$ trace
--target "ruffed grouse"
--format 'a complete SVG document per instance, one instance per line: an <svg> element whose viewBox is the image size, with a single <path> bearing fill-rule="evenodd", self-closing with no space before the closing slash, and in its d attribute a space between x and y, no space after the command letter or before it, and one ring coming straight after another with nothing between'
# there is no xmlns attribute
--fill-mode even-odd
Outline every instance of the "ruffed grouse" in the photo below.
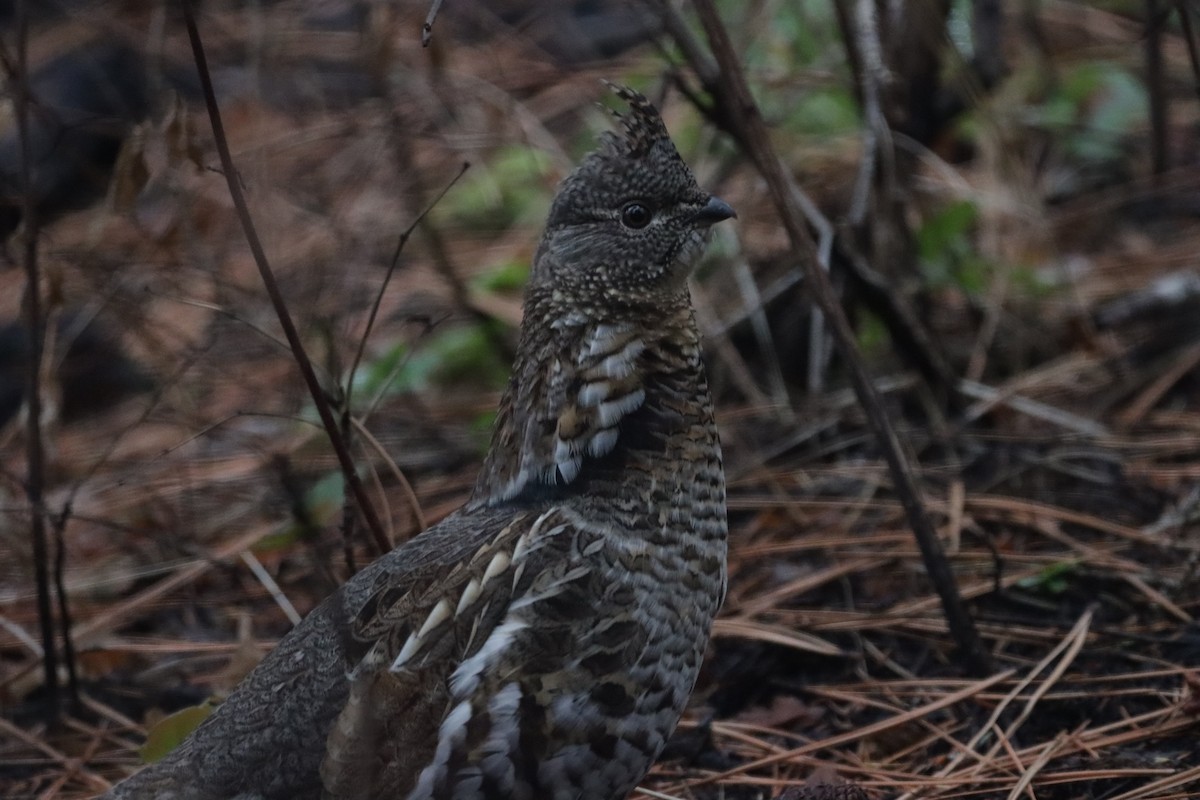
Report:
<svg viewBox="0 0 1200 800"><path fill-rule="evenodd" d="M534 260L513 376L501 404L490 452L466 507L360 572L292 631L213 715L167 758L114 787L104 798L174 800L426 799L613 800L625 797L646 773L676 725L696 679L710 626L724 595L727 522L721 452L686 280L713 223L735 216L728 204L700 189L651 104L632 89L615 90L631 106L620 126L560 184Z"/></svg>

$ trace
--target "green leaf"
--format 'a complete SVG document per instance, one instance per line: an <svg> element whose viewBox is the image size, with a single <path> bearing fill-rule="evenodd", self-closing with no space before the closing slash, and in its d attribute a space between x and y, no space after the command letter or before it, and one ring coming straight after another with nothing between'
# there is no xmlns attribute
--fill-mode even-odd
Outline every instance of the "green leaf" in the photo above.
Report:
<svg viewBox="0 0 1200 800"><path fill-rule="evenodd" d="M952 203L928 218L916 233L918 255L926 280L933 286L955 285L972 294L985 289L990 269L989 263L978 255L974 247L973 232L978 216L978 209L971 201L963 200Z"/></svg>
<svg viewBox="0 0 1200 800"><path fill-rule="evenodd" d="M146 742L139 750L139 755L145 763L153 763L159 761L180 744L212 713L215 707L211 702L207 701L199 705L184 708L165 717L149 729Z"/></svg>
<svg viewBox="0 0 1200 800"><path fill-rule="evenodd" d="M857 104L851 92L847 89L839 87L824 89L815 89L804 94L796 103L786 118L786 128L802 135L819 136L833 136L849 134L858 130L860 124Z"/></svg>
<svg viewBox="0 0 1200 800"><path fill-rule="evenodd" d="M313 521L317 524L321 524L333 518L336 513L342 508L345 498L345 480L341 470L336 470L326 475L311 486L305 494L305 505Z"/></svg>
<svg viewBox="0 0 1200 800"><path fill-rule="evenodd" d="M359 400L374 398L381 390L396 391L389 384L401 369L406 359L410 358L413 349L404 343L398 343L381 353L363 362L353 376L353 397Z"/></svg>
<svg viewBox="0 0 1200 800"><path fill-rule="evenodd" d="M472 171L433 209L434 222L450 222L467 227L504 229L518 222L535 222L544 217L548 209L552 186L546 181L550 173L550 160L547 155L531 147L513 146L499 149L486 165Z"/></svg>
<svg viewBox="0 0 1200 800"><path fill-rule="evenodd" d="M477 415L470 423L470 433L481 454L485 453L489 445L498 415L496 410L488 410Z"/></svg>
<svg viewBox="0 0 1200 800"><path fill-rule="evenodd" d="M925 221L916 234L919 254L922 259L935 259L944 255L947 250L958 248L966 241L978 217L978 210L974 203L968 200L960 200L949 205Z"/></svg>
<svg viewBox="0 0 1200 800"><path fill-rule="evenodd" d="M305 492L304 501L305 508L312 523L319 527L328 524L343 507L345 496L345 481L341 470L334 470L318 480ZM261 539L252 549L257 553L271 552L290 546L310 532L295 521L291 521L284 524L275 532Z"/></svg>
<svg viewBox="0 0 1200 800"><path fill-rule="evenodd" d="M1018 585L1022 588L1043 592L1049 594L1061 594L1069 588L1070 579L1078 574L1079 562L1075 560L1067 560L1048 565L1036 575L1019 580Z"/></svg>
<svg viewBox="0 0 1200 800"><path fill-rule="evenodd" d="M497 292L514 292L523 288L528 279L530 266L523 260L506 262L491 268L472 279L472 285L482 290Z"/></svg>
<svg viewBox="0 0 1200 800"><path fill-rule="evenodd" d="M502 362L495 348L493 338L483 323L448 326L431 335L416 348L400 343L362 366L355 379L354 396L361 399L373 398L381 391L386 395L427 390L434 386L467 381L490 387L502 386L508 376L508 365Z"/></svg>
<svg viewBox="0 0 1200 800"><path fill-rule="evenodd" d="M1079 160L1094 163L1103 163L1122 158L1124 142L1142 126L1148 112L1148 97L1144 86L1133 73L1112 62L1093 61L1076 65L1064 72L1055 92L1033 109L1034 122L1058 134L1065 152Z"/></svg>
<svg viewBox="0 0 1200 800"><path fill-rule="evenodd" d="M857 338L860 351L865 355L869 356L883 351L889 340L889 335L886 327L876 315L869 313L861 314L857 323Z"/></svg>

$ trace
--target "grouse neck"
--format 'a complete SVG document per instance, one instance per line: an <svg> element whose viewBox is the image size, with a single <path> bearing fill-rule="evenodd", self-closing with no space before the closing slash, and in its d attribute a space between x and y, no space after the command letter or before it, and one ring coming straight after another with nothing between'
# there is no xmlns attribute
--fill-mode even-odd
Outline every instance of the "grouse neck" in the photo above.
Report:
<svg viewBox="0 0 1200 800"><path fill-rule="evenodd" d="M510 382L500 404L495 433L472 497L471 506L496 505L507 502L555 501L583 494L635 492L669 474L673 482L710 454L720 460L711 398L701 359L700 337L686 290L650 314L642 309L600 316L577 310L556 314L535 296L527 298L522 335Z"/></svg>

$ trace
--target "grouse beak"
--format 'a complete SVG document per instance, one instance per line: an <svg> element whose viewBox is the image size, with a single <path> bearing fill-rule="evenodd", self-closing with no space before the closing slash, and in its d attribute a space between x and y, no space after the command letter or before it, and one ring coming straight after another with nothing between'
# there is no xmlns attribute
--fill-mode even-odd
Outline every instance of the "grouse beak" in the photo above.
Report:
<svg viewBox="0 0 1200 800"><path fill-rule="evenodd" d="M737 217L735 210L723 200L715 196L710 196L706 204L698 210L695 216L695 222L704 226L710 226L724 220Z"/></svg>

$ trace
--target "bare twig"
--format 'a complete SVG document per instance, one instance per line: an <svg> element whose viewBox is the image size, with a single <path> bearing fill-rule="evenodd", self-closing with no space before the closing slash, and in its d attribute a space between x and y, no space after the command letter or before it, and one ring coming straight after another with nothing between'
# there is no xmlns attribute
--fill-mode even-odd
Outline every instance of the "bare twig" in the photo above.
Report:
<svg viewBox="0 0 1200 800"><path fill-rule="evenodd" d="M369 446L377 452L391 471L397 482L401 487L408 502L419 532L424 531L427 526L427 521L419 500L410 482L383 445L365 426L355 419L354 424L360 436L364 438Z"/></svg>
<svg viewBox="0 0 1200 800"><path fill-rule="evenodd" d="M870 0L855 0L852 21L847 36L847 50L858 54L859 72L859 91L865 119L862 161L856 179L848 216L849 223L857 228L863 224L868 213L871 188L875 181L876 171L882 158L890 159L893 153L890 130L881 105L881 85L886 79L887 72L883 61L882 48L878 30L877 9ZM890 175L890 168L883 174Z"/></svg>
<svg viewBox="0 0 1200 800"><path fill-rule="evenodd" d="M759 109L749 90L741 64L712 0L694 0L694 4L719 68L715 82L707 86L723 116L742 130L741 142L763 176L795 250L806 269L806 276L816 303L827 318L836 343L848 367L853 386L875 434L894 481L896 494L905 510L930 577L940 597L947 622L968 670L980 674L991 672L991 660L981 644L974 621L967 610L942 547L920 497L916 481L893 428L872 385L871 380L856 345L854 335L825 273L818 266L816 250L795 192L791 192L783 165L775 152Z"/></svg>
<svg viewBox="0 0 1200 800"><path fill-rule="evenodd" d="M896 80L884 60L884 42L878 18L879 8L869 0L839 0L835 5L864 120L862 131L863 151L846 220L838 227L837 246L864 302L884 323L897 354L915 367L948 408L958 410L959 402L953 391L957 377L902 293L869 264L856 242L868 243L875 261L886 264L897 250L906 250L895 243L909 237L903 215L898 210L898 187L906 182L896 173L909 159L897 159L897 149L905 138L892 130L883 106L888 89Z"/></svg>
<svg viewBox="0 0 1200 800"><path fill-rule="evenodd" d="M836 735L769 756L696 781L692 785L697 786L713 782L717 780L786 761L799 755L837 748L845 744L866 739L885 731L901 727L977 695L1014 675L1013 669L1002 672L966 685L957 691L943 696L937 700L922 706L908 710L859 729ZM697 4L708 0L696 0Z"/></svg>
<svg viewBox="0 0 1200 800"><path fill-rule="evenodd" d="M807 222L816 233L818 262L822 270L829 272L835 249L865 302L887 327L897 353L916 368L930 386L945 396L943 401L954 410L960 405L952 390L958 379L922 324L899 292L857 252L848 222L835 227L789 174L785 174L790 192L794 195ZM705 87L711 87L718 79L718 67L669 0L651 0L662 21L665 32L675 41L687 62ZM810 392L820 391L830 354L821 309L813 308L808 336L810 343L806 386ZM748 153L739 119L729 118L727 109L707 104L677 73L674 77L676 86L707 118L733 138ZM851 13L846 7L855 0L844 0L834 5L846 34L847 54L857 75L862 69ZM804 271L798 264L794 270L761 293L765 302L770 300L803 280ZM864 154L864 167L856 184L856 192L869 186L876 172L876 158ZM881 135L868 127L864 151L870 153L877 148ZM722 327L726 329L748 318L748 312L725 321ZM894 159L890 151L881 160L886 169L891 170ZM885 140L902 139L887 127ZM856 85L860 98L862 80L857 80Z"/></svg>
<svg viewBox="0 0 1200 800"><path fill-rule="evenodd" d="M350 407L355 375L363 357L366 344L378 315L384 294L396 270L402 251L418 225L420 224L445 195L461 178L470 167L470 162L464 161L459 171L400 235L383 281L376 295L368 316L368 320L346 378L345 385L346 406Z"/></svg>
<svg viewBox="0 0 1200 800"><path fill-rule="evenodd" d="M69 769L76 766L80 763L78 758L74 758L55 748L45 741L44 737L36 736L0 716L0 733L11 741L17 741L41 753L65 769ZM109 782L89 770L81 770L78 774L89 786L93 791L104 791L111 786Z"/></svg>
<svg viewBox="0 0 1200 800"><path fill-rule="evenodd" d="M949 409L957 411L964 405L953 389L959 383L956 373L912 307L890 281L870 264L854 243L853 232L845 225L838 235L838 251L845 259L858 291L866 303L886 326L897 354L919 372L924 381L935 391L946 394L944 401Z"/></svg>
<svg viewBox="0 0 1200 800"><path fill-rule="evenodd" d="M421 42L423 47L428 47L432 40L432 30L434 22L441 8L443 0L433 0L431 7L423 24L422 29Z"/></svg>
<svg viewBox="0 0 1200 800"><path fill-rule="evenodd" d="M243 194L224 131L202 41L196 23L192 0L184 0L182 5L189 38L225 179L247 242L299 369L304 379L351 492L380 553L392 549L383 526L373 507L339 427L325 392L317 378L286 305L259 239Z"/></svg>
<svg viewBox="0 0 1200 800"><path fill-rule="evenodd" d="M459 276L450 257L449 250L439 228L433 224L426 213L417 220L424 237L431 258L439 273L447 283L457 307L472 317L481 326L481 330L497 353L502 354L505 360L511 361L516 354L499 329L494 325L492 316L472 300L468 286ZM406 119L396 111L404 105L398 102L389 114L394 123L391 128L392 134L389 138L393 146L399 171L407 182L407 190L417 203L425 203L430 194L422 173L416 166L411 141L401 133L406 130ZM519 120L529 117L518 105L505 109ZM500 98L512 100L502 93L492 92ZM451 188L447 185L438 194L438 198ZM479 88L490 86L484 82ZM435 205L438 199L428 205Z"/></svg>
<svg viewBox="0 0 1200 800"><path fill-rule="evenodd" d="M27 419L27 476L25 488L31 511L31 533L37 594L37 603L43 650L43 671L47 702L46 714L51 723L58 720L61 700L58 679L58 651L55 639L55 625L51 601L50 570L44 509L44 445L41 426L42 420L41 374L44 344L40 276L38 261L38 219L34 198L29 131L29 114L30 104L27 51L28 27L28 9L26 0L18 0L16 8L17 34L17 60L15 73L8 76L15 91L15 107L20 148L20 174L22 197L23 258L26 277L24 312L28 329L30 353L28 364Z"/></svg>
<svg viewBox="0 0 1200 800"><path fill-rule="evenodd" d="M750 325L766 363L767 371L767 381L773 402L787 419L791 420L793 414L786 383L771 333L764 304L760 295L750 265L740 259L734 267L735 279L749 314Z"/></svg>
<svg viewBox="0 0 1200 800"><path fill-rule="evenodd" d="M1181 28L1187 49L1194 82L1193 89L1200 97L1200 44L1198 44L1196 34L1192 24L1190 11L1186 0L1177 0L1176 9L1180 22Z"/></svg>
<svg viewBox="0 0 1200 800"><path fill-rule="evenodd" d="M250 549L245 549L240 554L241 559L268 592L277 605L284 613L293 626L300 624L302 618L281 588Z"/></svg>
<svg viewBox="0 0 1200 800"><path fill-rule="evenodd" d="M1145 0L1145 27L1144 58L1150 115L1152 172L1156 179L1167 171L1168 165L1167 139L1168 107L1162 56L1162 30L1167 9L1162 7L1159 0Z"/></svg>
<svg viewBox="0 0 1200 800"><path fill-rule="evenodd" d="M71 633L72 618L65 581L66 565L66 552L65 529L72 512L70 504L64 504L60 513L55 515L53 526L55 546L54 573L55 594L58 608L58 626L62 635L63 657L67 672L68 688L73 712L80 710L80 691L74 643Z"/></svg>
<svg viewBox="0 0 1200 800"><path fill-rule="evenodd" d="M652 4L663 22L664 30L676 43L704 86L709 87L720 78L718 65L695 37L678 11L668 0L653 0ZM821 391L830 354L822 312L818 307L811 310L809 328L809 350L806 374L806 387L812 394ZM824 272L829 272L835 236L835 227L798 185L790 181L789 186L801 208L809 225L817 232L818 263ZM707 116L719 127L737 140L742 149L748 151L740 126L724 116L729 112L718 104L712 107L704 106L679 77L675 75L677 87ZM803 273L798 266L797 273Z"/></svg>
<svg viewBox="0 0 1200 800"><path fill-rule="evenodd" d="M348 440L351 430L366 432L365 427L354 417L353 396L354 379L365 352L366 344L376 321L384 294L396 270L404 247L416 228L436 205L466 172L471 163L464 161L460 170L400 235L383 281L376 295L369 313L367 323L360 340L344 384L341 423L341 429ZM388 462L408 496L419 530L424 530L426 526L422 511L410 484L392 460L388 457ZM344 543L344 553L346 562L351 571L356 571L348 534ZM370 441L377 446L374 438L370 436Z"/></svg>
<svg viewBox="0 0 1200 800"><path fill-rule="evenodd" d="M992 88L1008 73L1008 67L1004 57L1003 38L1005 23L1004 4L999 0L973 0L971 34L974 54L973 66L983 88Z"/></svg>
<svg viewBox="0 0 1200 800"><path fill-rule="evenodd" d="M1016 800L1028 792L1033 780L1057 753L1069 739L1067 731L1061 731L1053 740L1046 744L1042 752L1032 764L1022 772L1021 776L1008 795L1007 800Z"/></svg>
<svg viewBox="0 0 1200 800"><path fill-rule="evenodd" d="M1003 406L1036 419L1056 425L1079 435L1093 437L1108 435L1109 431L1103 424L1031 399L1018 395L1016 389L997 389L975 381L964 379L958 383L958 389L961 394L978 402L963 412L963 421L969 423L978 419L997 406Z"/></svg>
<svg viewBox="0 0 1200 800"><path fill-rule="evenodd" d="M239 556L241 552L252 548L273 531L273 526L264 523L196 559L180 565L163 578L78 624L73 631L77 641L85 648L97 639L129 621L135 613L155 603L197 580L218 564Z"/></svg>

